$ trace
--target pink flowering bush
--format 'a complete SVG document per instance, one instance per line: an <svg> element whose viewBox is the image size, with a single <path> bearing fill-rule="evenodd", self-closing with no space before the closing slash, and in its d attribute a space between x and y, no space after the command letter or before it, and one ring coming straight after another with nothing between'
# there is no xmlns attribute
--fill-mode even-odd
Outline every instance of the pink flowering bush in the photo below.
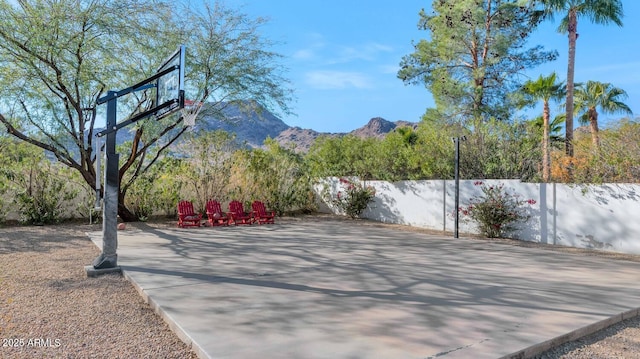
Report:
<svg viewBox="0 0 640 359"><path fill-rule="evenodd" d="M340 184L344 190L337 193L336 197L332 201L333 204L353 219L358 218L367 207L370 202L372 202L375 195L375 189L370 186L363 186L359 183L355 183L345 178L340 178Z"/></svg>
<svg viewBox="0 0 640 359"><path fill-rule="evenodd" d="M515 223L525 221L530 218L529 212L527 207L536 203L534 199L522 200L520 195L506 190L503 184L495 185L488 185L478 181L473 184L481 187L482 195L470 199L470 204L459 208L459 213L477 223L482 235L491 238L496 238L513 229Z"/></svg>

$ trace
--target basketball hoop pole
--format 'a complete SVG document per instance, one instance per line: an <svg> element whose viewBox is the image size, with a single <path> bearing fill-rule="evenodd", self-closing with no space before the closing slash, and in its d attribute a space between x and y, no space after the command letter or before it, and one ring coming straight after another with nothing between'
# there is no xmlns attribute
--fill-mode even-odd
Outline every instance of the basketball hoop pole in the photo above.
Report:
<svg viewBox="0 0 640 359"><path fill-rule="evenodd" d="M98 270L119 271L117 264L117 218L118 204L119 182L119 156L116 152L116 137L117 131L106 132L105 150L106 154L105 173L104 202L103 217L103 231L102 252L92 263L93 269ZM117 97L115 91L109 91L106 96L107 102L106 128L114 128L116 124L117 104Z"/></svg>
<svg viewBox="0 0 640 359"><path fill-rule="evenodd" d="M154 111L148 111L120 124L117 123L117 102L118 98L129 93L146 89L154 85L147 85L143 82L120 91L108 91L106 95L98 100L98 104L107 103L106 129L98 133L98 137L106 136L105 145L106 160L105 165L105 178L103 204L103 230L102 253L92 262L92 266L85 267L89 276L94 276L100 274L121 271L117 264L117 221L119 186L119 156L116 152L116 140L117 130L151 115ZM144 81L151 81L158 77L154 76Z"/></svg>
<svg viewBox="0 0 640 359"><path fill-rule="evenodd" d="M95 276L107 273L121 271L117 264L117 225L119 186L119 156L116 152L116 138L117 130L154 114L158 119L184 108L184 66L185 48L182 44L177 51L159 68L156 74L128 88L118 91L108 91L105 96L97 100L97 105L107 103L106 124L106 129L98 133L98 137L106 136L105 149L106 154L103 205L103 230L102 253L93 261L91 266L84 266L88 276ZM119 97L134 92L156 87L156 106L133 117L121 123L117 123L117 101ZM174 93L175 97L162 98L157 94L163 90L172 91L159 83L166 74L168 76L178 70L177 82Z"/></svg>

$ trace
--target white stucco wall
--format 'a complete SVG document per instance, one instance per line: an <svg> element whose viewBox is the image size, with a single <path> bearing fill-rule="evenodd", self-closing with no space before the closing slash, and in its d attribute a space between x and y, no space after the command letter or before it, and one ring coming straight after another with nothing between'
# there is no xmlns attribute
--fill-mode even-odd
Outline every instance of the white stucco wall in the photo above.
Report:
<svg viewBox="0 0 640 359"><path fill-rule="evenodd" d="M640 185L631 184L575 185L558 184L522 183L517 180L482 180L486 184L504 184L505 189L512 190L521 195L523 199L534 199L537 203L530 206L531 219L518 225L518 229L509 234L510 238L536 242L636 254L640 254ZM366 185L373 186L376 190L375 199L364 212L362 217L382 222L399 224L444 231L452 233L454 229L454 215L455 183L451 180L438 180L434 181L403 181L399 182L367 181ZM475 180L460 181L460 206L468 204L469 197L481 195L479 186L474 185ZM479 233L473 223L463 221L461 216L459 227L460 233ZM331 193L335 193L341 188L337 178L331 178L326 182ZM320 207L326 211L336 212L330 205ZM322 189L320 184L318 191Z"/></svg>

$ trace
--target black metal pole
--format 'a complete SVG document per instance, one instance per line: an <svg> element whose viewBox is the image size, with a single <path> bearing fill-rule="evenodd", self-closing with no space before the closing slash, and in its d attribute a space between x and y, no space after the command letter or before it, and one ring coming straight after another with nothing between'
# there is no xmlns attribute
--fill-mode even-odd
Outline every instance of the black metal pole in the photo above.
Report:
<svg viewBox="0 0 640 359"><path fill-rule="evenodd" d="M459 159L460 137L454 138L455 150L454 170L455 172L455 215L454 234L454 238L459 238Z"/></svg>
<svg viewBox="0 0 640 359"><path fill-rule="evenodd" d="M104 194L103 227L103 244L102 253L93 262L93 267L97 269L117 268L117 221L119 177L118 169L119 165L119 156L116 152L116 130L106 134L105 149L106 154ZM108 130L116 126L117 95L113 90L108 92L106 127Z"/></svg>

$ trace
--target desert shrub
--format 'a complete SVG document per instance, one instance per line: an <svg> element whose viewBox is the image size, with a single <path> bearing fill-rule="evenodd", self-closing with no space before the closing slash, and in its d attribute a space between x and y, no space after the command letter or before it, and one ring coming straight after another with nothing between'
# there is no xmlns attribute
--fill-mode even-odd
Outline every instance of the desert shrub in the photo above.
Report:
<svg viewBox="0 0 640 359"><path fill-rule="evenodd" d="M477 223L481 234L489 238L495 238L500 237L509 231L514 229L514 224L520 222L528 220L530 216L526 205L535 204L535 200L531 199L526 200L522 199L520 195L504 188L504 184L490 185L478 181L474 184L481 187L482 195L470 199L469 204L458 209L463 216Z"/></svg>
<svg viewBox="0 0 640 359"><path fill-rule="evenodd" d="M375 189L370 186L364 186L361 184L344 178L340 178L340 184L344 190L337 192L336 196L332 199L332 203L344 213L353 219L358 218L367 207L373 200L375 196Z"/></svg>
<svg viewBox="0 0 640 359"><path fill-rule="evenodd" d="M137 179L127 191L126 202L127 207L132 211L138 220L142 221L146 221L149 217L153 215L156 205L156 199L157 197L154 190L154 176L148 174L144 174Z"/></svg>
<svg viewBox="0 0 640 359"><path fill-rule="evenodd" d="M232 169L231 188L230 192L235 198L248 203L254 200L262 201L279 215L289 212L302 211L306 212L315 209L315 199L312 188L312 182L308 168L301 156L290 149L282 146L272 139L266 139L263 149L243 150L237 151L234 155L234 164Z"/></svg>
<svg viewBox="0 0 640 359"><path fill-rule="evenodd" d="M553 151L552 156L552 177L554 181L570 183L640 183L640 124L638 120L623 119L609 124L599 133L600 139L600 147L594 149L590 133L583 128L577 128L573 142L574 150L574 157L565 156L564 151Z"/></svg>
<svg viewBox="0 0 640 359"><path fill-rule="evenodd" d="M25 223L34 224L46 224L57 223L63 218L65 211L65 207L71 201L75 200L78 194L77 190L68 185L69 179L56 166L45 160L41 161L34 161L22 168L21 176L13 179L16 186L16 193L15 202L19 205L21 216L21 221Z"/></svg>

